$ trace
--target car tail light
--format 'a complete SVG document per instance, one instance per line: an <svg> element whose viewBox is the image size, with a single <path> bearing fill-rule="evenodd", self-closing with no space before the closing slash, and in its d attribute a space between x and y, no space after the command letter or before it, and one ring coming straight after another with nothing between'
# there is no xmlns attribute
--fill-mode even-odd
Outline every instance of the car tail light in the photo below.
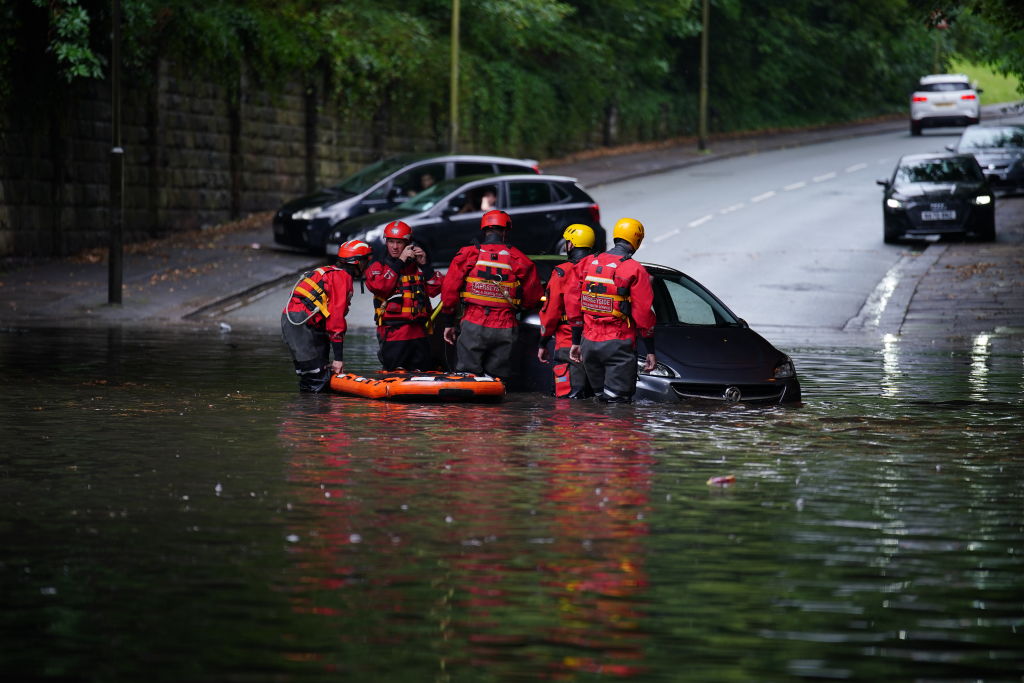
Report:
<svg viewBox="0 0 1024 683"><path fill-rule="evenodd" d="M962 101L963 100L975 100L977 95L973 94L965 94L961 96Z"/></svg>
<svg viewBox="0 0 1024 683"><path fill-rule="evenodd" d="M915 102L925 102L927 101L927 97L925 96L913 96L912 101Z"/></svg>
<svg viewBox="0 0 1024 683"><path fill-rule="evenodd" d="M592 225L596 226L600 224L600 208L598 203L593 203L589 208L591 216Z"/></svg>

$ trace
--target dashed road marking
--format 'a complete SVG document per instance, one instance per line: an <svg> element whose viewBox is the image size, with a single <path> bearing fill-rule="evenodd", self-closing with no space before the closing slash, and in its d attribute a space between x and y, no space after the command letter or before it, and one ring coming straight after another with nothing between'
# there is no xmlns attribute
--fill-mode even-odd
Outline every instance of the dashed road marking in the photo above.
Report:
<svg viewBox="0 0 1024 683"><path fill-rule="evenodd" d="M783 190L786 191L791 191L799 189L804 187L808 184L804 181L798 181L800 182L793 183L784 187Z"/></svg>
<svg viewBox="0 0 1024 683"><path fill-rule="evenodd" d="M708 222L708 221L712 220L713 216L709 214L690 222L687 227L697 227L704 223Z"/></svg>
<svg viewBox="0 0 1024 683"><path fill-rule="evenodd" d="M776 195L776 191L769 191L751 198L750 201L755 203L763 201Z"/></svg>
<svg viewBox="0 0 1024 683"><path fill-rule="evenodd" d="M720 213L724 215L741 209L746 205L743 203L738 203L722 209L721 208Z"/></svg>
<svg viewBox="0 0 1024 683"><path fill-rule="evenodd" d="M863 169L867 167L867 163L860 163L849 166L845 170L845 172L850 173L858 171Z"/></svg>
<svg viewBox="0 0 1024 683"><path fill-rule="evenodd" d="M654 242L660 242L680 234L680 230L678 228L672 230L667 233L658 236L654 238Z"/></svg>
<svg viewBox="0 0 1024 683"><path fill-rule="evenodd" d="M813 177L813 181L817 183L826 181L835 178L837 174L834 172L830 172L825 174Z"/></svg>

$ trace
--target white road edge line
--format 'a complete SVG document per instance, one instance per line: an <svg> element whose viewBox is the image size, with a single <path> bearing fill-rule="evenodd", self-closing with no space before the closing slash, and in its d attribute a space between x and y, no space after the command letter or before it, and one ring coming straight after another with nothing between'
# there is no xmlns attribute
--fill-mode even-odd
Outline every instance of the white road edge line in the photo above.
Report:
<svg viewBox="0 0 1024 683"><path fill-rule="evenodd" d="M804 181L798 181L800 182L793 183L782 188L785 191L791 191L799 189L804 187L808 184Z"/></svg>
<svg viewBox="0 0 1024 683"><path fill-rule="evenodd" d="M834 172L830 172L819 176L814 176L813 181L817 183L826 181L834 178L838 175Z"/></svg>
<svg viewBox="0 0 1024 683"><path fill-rule="evenodd" d="M713 215L709 214L704 216L689 223L687 227L697 227L713 219Z"/></svg>
<svg viewBox="0 0 1024 683"><path fill-rule="evenodd" d="M774 191L769 191L751 198L750 201L756 203L767 199L775 196L776 192Z"/></svg>
<svg viewBox="0 0 1024 683"><path fill-rule="evenodd" d="M722 209L721 208L720 213L724 215L744 208L745 204L743 203L738 203Z"/></svg>

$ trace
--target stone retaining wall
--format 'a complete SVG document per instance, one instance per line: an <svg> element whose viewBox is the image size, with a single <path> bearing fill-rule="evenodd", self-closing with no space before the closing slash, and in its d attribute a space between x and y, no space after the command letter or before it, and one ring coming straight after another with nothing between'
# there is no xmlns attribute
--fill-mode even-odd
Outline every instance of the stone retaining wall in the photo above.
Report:
<svg viewBox="0 0 1024 683"><path fill-rule="evenodd" d="M408 135L408 125L397 126L406 136L391 135L389 121L371 123L368 117L342 117L313 92L293 83L280 92L261 92L242 80L235 96L225 87L193 80L171 65L160 63L151 88L124 86L122 105L122 145L125 151L124 235L127 242L198 228L277 208L284 201L335 180L391 151L438 151L445 143L430 137L431 126L423 124L424 136ZM15 113L0 116L0 256L59 256L108 243L110 229L109 206L110 151L112 146L110 84L104 81L75 85L67 95L68 107L33 120Z"/></svg>

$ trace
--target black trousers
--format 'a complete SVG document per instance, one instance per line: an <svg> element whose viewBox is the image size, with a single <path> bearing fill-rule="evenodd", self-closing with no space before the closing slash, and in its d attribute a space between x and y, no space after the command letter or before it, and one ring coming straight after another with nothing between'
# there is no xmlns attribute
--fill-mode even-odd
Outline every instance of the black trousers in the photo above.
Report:
<svg viewBox="0 0 1024 683"><path fill-rule="evenodd" d="M282 313L281 322L282 336L291 353L300 391L319 393L327 388L330 378L330 342L325 330L311 327L305 324L296 325L291 322L286 313Z"/></svg>

